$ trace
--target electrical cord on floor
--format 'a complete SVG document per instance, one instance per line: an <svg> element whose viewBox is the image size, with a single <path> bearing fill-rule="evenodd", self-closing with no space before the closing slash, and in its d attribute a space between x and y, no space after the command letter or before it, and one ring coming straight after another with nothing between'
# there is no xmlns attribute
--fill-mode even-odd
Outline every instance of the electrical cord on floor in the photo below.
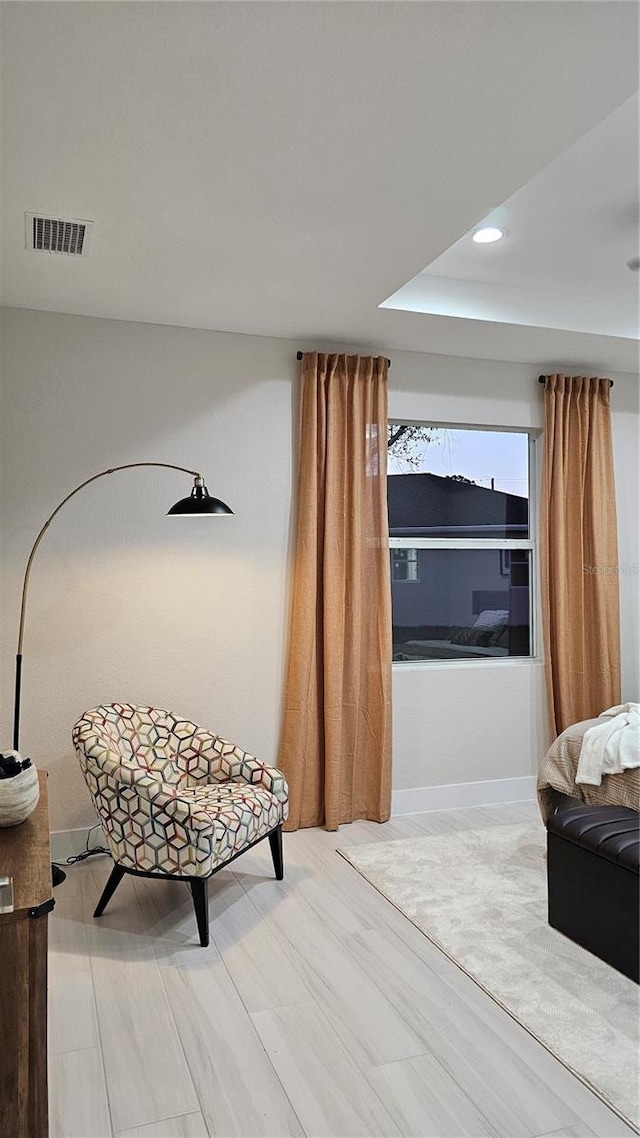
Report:
<svg viewBox="0 0 640 1138"><path fill-rule="evenodd" d="M90 848L89 843L91 834L93 830L101 827L99 822L93 827L91 827L87 834L85 850L76 855L71 856L62 863L51 863L56 865L62 870L64 866L72 865L78 862L85 860L90 857L102 854L109 854L109 850L103 846L95 846Z"/></svg>

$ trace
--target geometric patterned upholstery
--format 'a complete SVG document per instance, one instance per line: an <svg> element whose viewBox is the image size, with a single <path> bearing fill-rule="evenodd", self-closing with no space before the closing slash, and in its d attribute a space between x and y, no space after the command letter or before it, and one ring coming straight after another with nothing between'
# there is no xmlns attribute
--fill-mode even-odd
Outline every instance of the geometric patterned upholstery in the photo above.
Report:
<svg viewBox="0 0 640 1138"><path fill-rule="evenodd" d="M215 869L284 822L288 813L288 788L284 776L274 768L266 766L230 742L167 710L114 703L87 710L73 728L74 745L114 862L123 867L143 872L207 878Z"/></svg>

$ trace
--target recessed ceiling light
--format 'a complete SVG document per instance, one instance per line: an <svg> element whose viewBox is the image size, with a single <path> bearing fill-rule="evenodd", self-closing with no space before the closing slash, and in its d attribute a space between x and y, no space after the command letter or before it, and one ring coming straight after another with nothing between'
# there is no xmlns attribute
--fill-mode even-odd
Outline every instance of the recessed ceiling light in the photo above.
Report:
<svg viewBox="0 0 640 1138"><path fill-rule="evenodd" d="M506 234L505 230L501 228L490 226L482 226L473 233L473 241L477 243L494 243L504 238Z"/></svg>

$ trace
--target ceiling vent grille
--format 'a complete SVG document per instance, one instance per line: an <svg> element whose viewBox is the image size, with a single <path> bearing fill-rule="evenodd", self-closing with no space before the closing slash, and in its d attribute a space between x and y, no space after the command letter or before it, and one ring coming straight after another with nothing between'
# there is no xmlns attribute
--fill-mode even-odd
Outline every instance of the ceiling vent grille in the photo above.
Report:
<svg viewBox="0 0 640 1138"><path fill-rule="evenodd" d="M26 248L33 251L40 251L75 256L86 254L93 222L79 219L63 219L34 214L25 213L25 228Z"/></svg>

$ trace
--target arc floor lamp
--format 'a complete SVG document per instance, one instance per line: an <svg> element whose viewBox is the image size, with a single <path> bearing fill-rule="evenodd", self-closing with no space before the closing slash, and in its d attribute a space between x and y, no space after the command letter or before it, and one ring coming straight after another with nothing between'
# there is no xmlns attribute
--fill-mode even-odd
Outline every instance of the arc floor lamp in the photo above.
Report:
<svg viewBox="0 0 640 1138"><path fill-rule="evenodd" d="M91 483L105 476L124 470L141 467L159 467L176 470L193 476L194 483L190 496L181 499L168 510L168 516L198 516L229 515L234 512L222 501L209 495L203 476L198 472L169 463L151 462L138 462L125 464L104 470L87 479L66 495L49 517L36 537L27 561L23 582L17 650L16 658L13 733L13 749L19 751L23 648L28 589L33 560L39 545L45 533L56 516L69 500ZM53 871L53 881L54 885L65 879L65 874L55 865Z"/></svg>

